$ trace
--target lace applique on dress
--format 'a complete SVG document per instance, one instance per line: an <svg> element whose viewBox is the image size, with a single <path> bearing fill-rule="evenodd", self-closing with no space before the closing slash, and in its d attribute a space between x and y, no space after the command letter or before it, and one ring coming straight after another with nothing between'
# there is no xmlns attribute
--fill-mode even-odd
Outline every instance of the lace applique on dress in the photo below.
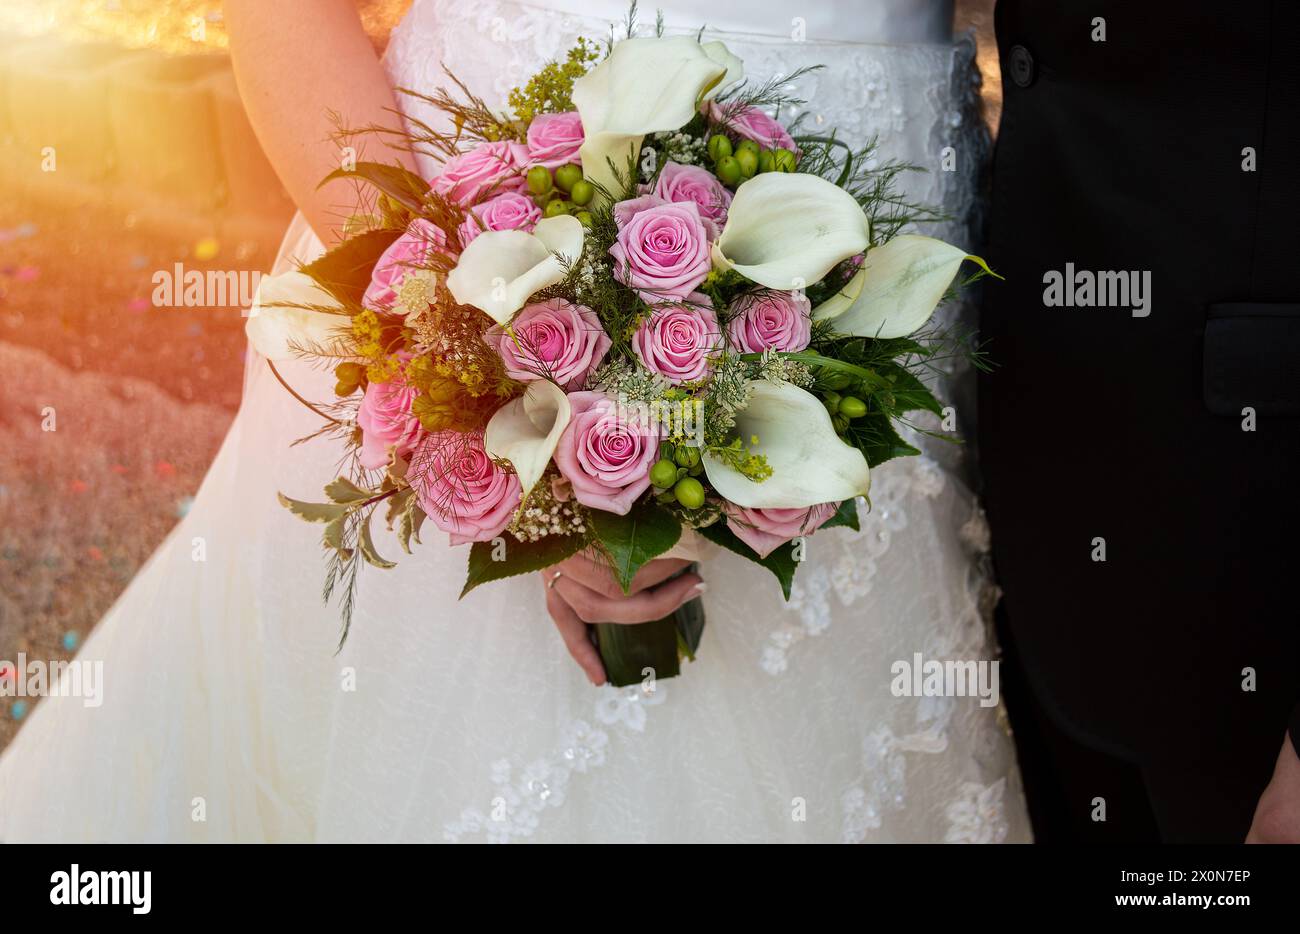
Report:
<svg viewBox="0 0 1300 934"><path fill-rule="evenodd" d="M879 727L864 739L861 756L863 775L859 783L846 790L841 800L842 817L841 838L844 843L863 843L872 831L880 829L886 811L901 811L906 804L906 776L907 762L904 754L908 752L935 754L943 753L949 746L941 725L936 724L925 730L898 738L888 726Z"/></svg>
<svg viewBox="0 0 1300 934"><path fill-rule="evenodd" d="M467 837L483 836L488 843L504 843L534 835L547 808L559 808L565 802L568 785L574 775L584 774L605 764L610 737L606 732L578 718L565 727L559 747L549 755L521 765L509 759L501 759L493 764L489 780L493 790L488 810L472 806L463 810L458 819L444 825L444 838L450 842L460 842ZM662 683L616 688L608 686L601 688L594 706L595 716L603 725L638 732L644 732L648 708L665 703L666 689Z"/></svg>
<svg viewBox="0 0 1300 934"><path fill-rule="evenodd" d="M623 726L638 733L644 731L647 718L647 708L664 704L666 697L666 687L662 682L633 685L622 688L605 687L596 704L596 716L603 723L610 726Z"/></svg>
<svg viewBox="0 0 1300 934"><path fill-rule="evenodd" d="M488 843L505 843L517 838L527 838L535 832L546 808L559 808L564 802L567 786L572 775L585 773L604 764L609 737L604 731L593 729L583 720L575 720L566 728L560 748L552 755L520 766L505 758L492 764L490 779L492 794L487 812L475 807L464 808L458 819L445 824L444 839L452 843L481 834Z"/></svg>
<svg viewBox="0 0 1300 934"><path fill-rule="evenodd" d="M957 798L949 804L945 813L950 826L944 840L948 843L1001 843L1007 838L1008 823L1003 800L1007 781L1001 778L987 786L972 782L963 783Z"/></svg>
<svg viewBox="0 0 1300 934"><path fill-rule="evenodd" d="M759 663L763 670L775 676L789 667L788 651L807 637L814 637L826 632L832 618L831 595L847 608L870 594L877 571L877 561L886 554L894 537L908 527L907 503L909 498L933 499L943 491L946 482L943 470L926 456L893 461L874 472L870 508L865 499L858 499L860 533L830 532L822 536L813 535L806 541L809 556L817 549L818 562L809 562L796 576L786 611L797 616L797 621L787 621L773 631L761 651Z"/></svg>

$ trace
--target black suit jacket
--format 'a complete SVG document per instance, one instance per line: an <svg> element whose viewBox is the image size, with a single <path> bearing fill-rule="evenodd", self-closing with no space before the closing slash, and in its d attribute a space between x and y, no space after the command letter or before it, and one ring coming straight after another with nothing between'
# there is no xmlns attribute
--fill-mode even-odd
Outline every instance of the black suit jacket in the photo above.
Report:
<svg viewBox="0 0 1300 934"><path fill-rule="evenodd" d="M1097 748L1135 760L1270 770L1300 687L1300 565L1300 2L999 1L995 25L1003 72L1004 107L995 155L988 260L1006 279L985 288L981 333L998 368L980 381L979 451L998 574L1012 637L1039 696L1068 731ZM1065 271L1150 273L1149 313L1137 318L1129 307L1046 306L1044 276Z"/></svg>

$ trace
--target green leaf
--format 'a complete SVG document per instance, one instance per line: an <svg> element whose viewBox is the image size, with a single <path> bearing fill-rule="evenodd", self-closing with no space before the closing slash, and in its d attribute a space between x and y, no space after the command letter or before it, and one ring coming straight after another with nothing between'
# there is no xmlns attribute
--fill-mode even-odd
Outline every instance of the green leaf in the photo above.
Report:
<svg viewBox="0 0 1300 934"><path fill-rule="evenodd" d="M934 348L907 337L882 339L867 339L869 346L869 352L878 358L883 357L894 359L909 355L916 355L927 358L933 354Z"/></svg>
<svg viewBox="0 0 1300 934"><path fill-rule="evenodd" d="M373 230L358 235L342 242L311 263L302 267L301 272L313 279L319 286L345 305L358 305L371 280L371 275L380 256L401 234L401 230Z"/></svg>
<svg viewBox="0 0 1300 934"><path fill-rule="evenodd" d="M419 530L426 515L419 503L418 498L412 497L407 502L400 519L398 534L400 543L404 551L408 554L412 554L410 543L412 539L420 545Z"/></svg>
<svg viewBox="0 0 1300 934"><path fill-rule="evenodd" d="M325 546L346 553L343 542L347 521L347 515L345 514L327 523L324 530L323 537Z"/></svg>
<svg viewBox="0 0 1300 934"><path fill-rule="evenodd" d="M824 355L848 362L866 366L875 366L911 355L926 357L932 356L933 348L906 337L883 339L860 337L836 337L821 345L828 350Z"/></svg>
<svg viewBox="0 0 1300 934"><path fill-rule="evenodd" d="M373 495L370 491L363 490L344 477L341 476L325 486L324 491L332 502L342 504L351 504L363 501Z"/></svg>
<svg viewBox="0 0 1300 934"><path fill-rule="evenodd" d="M413 212L389 196L381 194L378 200L378 205L381 214L379 226L391 228L405 228L411 221Z"/></svg>
<svg viewBox="0 0 1300 934"><path fill-rule="evenodd" d="M894 365L881 369L882 373L890 383L889 393L894 397L893 411L902 413L923 409L941 417L943 413L943 406L917 375L903 366Z"/></svg>
<svg viewBox="0 0 1300 934"><path fill-rule="evenodd" d="M411 523L411 536L417 544L422 544L420 537L420 531L427 515L421 506L417 503L410 509Z"/></svg>
<svg viewBox="0 0 1300 934"><path fill-rule="evenodd" d="M919 455L920 450L906 443L898 434L889 415L879 412L872 412L864 417L851 421L845 435L847 441L862 451L867 460L869 467L873 468L895 457Z"/></svg>
<svg viewBox="0 0 1300 934"><path fill-rule="evenodd" d="M860 531L857 502L856 498L841 502L835 514L820 527L822 528L847 527L855 531Z"/></svg>
<svg viewBox="0 0 1300 934"><path fill-rule="evenodd" d="M415 495L414 488L407 487L389 497L385 519L387 527L392 531L395 522L405 515Z"/></svg>
<svg viewBox="0 0 1300 934"><path fill-rule="evenodd" d="M362 522L358 539L358 544L362 555L368 563L378 568L387 569L395 567L395 563L383 558L376 551L371 537L370 524L373 513Z"/></svg>
<svg viewBox="0 0 1300 934"><path fill-rule="evenodd" d="M334 179L351 179L365 181L412 212L419 213L423 206L423 198L429 187L420 177L402 167L372 162L358 162L352 170L339 169L332 172L318 185L318 189Z"/></svg>
<svg viewBox="0 0 1300 934"><path fill-rule="evenodd" d="M476 587L488 582L544 569L561 562L579 551L589 543L583 535L548 535L535 542L520 542L511 537L504 539L504 560L494 560L494 553L500 546L494 546L492 542L476 542L471 546L468 563L467 579L460 596L463 597Z"/></svg>
<svg viewBox="0 0 1300 934"><path fill-rule="evenodd" d="M636 505L624 516L597 510L592 510L590 524L597 541L610 560L615 578L625 593L629 592L633 577L644 564L671 549L681 537L681 526L676 518L652 502L647 501Z"/></svg>
<svg viewBox="0 0 1300 934"><path fill-rule="evenodd" d="M794 558L794 542L788 542L774 550L766 557L761 557L730 530L724 522L720 521L697 530L701 535L719 545L768 569L776 576L781 586L785 599L789 600L793 579L798 563Z"/></svg>
<svg viewBox="0 0 1300 934"><path fill-rule="evenodd" d="M652 677L656 680L678 676L680 672L679 637L674 614L659 620L635 625L600 623L593 626L598 648L609 683L616 688L639 684Z"/></svg>
<svg viewBox="0 0 1300 934"><path fill-rule="evenodd" d="M789 360L824 369L848 373L862 379L872 379L875 375L869 370L851 363L822 355L814 351L807 350L792 352L779 352L778 356ZM749 362L760 362L764 354L758 353L744 353L739 355L742 360Z"/></svg>
<svg viewBox="0 0 1300 934"><path fill-rule="evenodd" d="M702 599L697 597L680 606L674 614L681 653L693 662L702 637L705 624L705 613ZM696 570L699 565L692 565L690 570Z"/></svg>
<svg viewBox="0 0 1300 934"><path fill-rule="evenodd" d="M280 504L305 521L328 523L344 515L348 507L344 505L331 503L319 504L300 501L287 497L281 493L276 493Z"/></svg>
<svg viewBox="0 0 1300 934"><path fill-rule="evenodd" d="M796 143L808 142L817 143L824 143L831 147L836 147L844 149L844 163L839 176L835 183L836 187L844 188L852 176L852 169L854 164L853 149L841 140L833 136L815 135L800 135L793 138Z"/></svg>

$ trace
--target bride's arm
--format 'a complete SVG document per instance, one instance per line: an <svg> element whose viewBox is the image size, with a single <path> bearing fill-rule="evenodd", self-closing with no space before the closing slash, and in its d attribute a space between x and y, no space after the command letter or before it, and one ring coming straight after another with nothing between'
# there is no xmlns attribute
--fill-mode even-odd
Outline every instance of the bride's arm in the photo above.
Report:
<svg viewBox="0 0 1300 934"><path fill-rule="evenodd" d="M316 190L320 180L340 165L341 153L330 135L336 130L328 112L338 112L346 126L356 127L373 124L399 128L392 89L350 0L225 0L224 11L234 69L240 92L259 140L294 202L323 241L329 244L352 207L339 201L351 190L344 184ZM399 160L410 169L415 168L409 153L386 147L377 137L367 139L367 158L377 161Z"/></svg>

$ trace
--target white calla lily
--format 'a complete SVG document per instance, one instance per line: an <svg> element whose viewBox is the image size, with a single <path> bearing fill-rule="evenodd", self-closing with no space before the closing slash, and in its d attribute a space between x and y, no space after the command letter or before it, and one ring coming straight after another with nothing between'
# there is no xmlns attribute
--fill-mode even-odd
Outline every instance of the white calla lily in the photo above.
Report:
<svg viewBox="0 0 1300 934"><path fill-rule="evenodd" d="M531 233L518 230L481 232L463 251L456 267L447 275L447 286L456 301L479 308L500 324L506 324L534 293L562 281L581 256L584 236L582 224L574 216L562 215L539 221Z"/></svg>
<svg viewBox="0 0 1300 934"><path fill-rule="evenodd" d="M790 290L810 286L821 280L833 266L867 249L871 225L854 196L828 181L810 174L770 172L759 175L739 185L729 209L725 227L713 245L714 266L722 269L733 268L747 279L773 289Z"/></svg>
<svg viewBox="0 0 1300 934"><path fill-rule="evenodd" d="M351 323L346 315L316 311L315 307L342 308L334 297L319 287L315 281L305 274L295 270L278 275L262 277L252 303L245 328L248 339L259 354L271 361L287 360L295 356L294 349L326 344L335 336L336 330Z"/></svg>
<svg viewBox="0 0 1300 934"><path fill-rule="evenodd" d="M911 335L928 321L956 275L962 262L969 257L963 250L936 239L914 235L902 235L868 251L861 268L839 292L812 310L813 319L833 321L835 330L842 334L886 339Z"/></svg>
<svg viewBox="0 0 1300 934"><path fill-rule="evenodd" d="M530 382L523 396L509 402L493 415L485 429L484 448L490 456L509 461L514 468L526 497L542 476L571 417L571 409L566 394L552 382L543 379Z"/></svg>
<svg viewBox="0 0 1300 934"><path fill-rule="evenodd" d="M760 482L754 481L706 452L702 457L708 479L721 496L743 508L806 508L818 504L845 500L869 492L869 467L862 452L841 440L821 399L792 384L755 381L750 383L750 399L744 410L737 414L736 427L742 441L758 438L750 450L765 457L773 474Z"/></svg>
<svg viewBox="0 0 1300 934"><path fill-rule="evenodd" d="M745 74L743 60L733 54L722 41L712 41L702 44L702 48L711 59L726 68L726 72L716 84L706 90L702 96L703 100L712 100L728 88L743 80Z"/></svg>
<svg viewBox="0 0 1300 934"><path fill-rule="evenodd" d="M649 133L678 130L693 118L702 95L719 84L731 67L728 61L716 61L696 39L683 36L631 38L617 43L609 55L592 70L574 82L572 99L582 119L585 140L580 150L584 176L618 198L622 192L613 170L624 173L630 159L639 158L642 139Z"/></svg>

